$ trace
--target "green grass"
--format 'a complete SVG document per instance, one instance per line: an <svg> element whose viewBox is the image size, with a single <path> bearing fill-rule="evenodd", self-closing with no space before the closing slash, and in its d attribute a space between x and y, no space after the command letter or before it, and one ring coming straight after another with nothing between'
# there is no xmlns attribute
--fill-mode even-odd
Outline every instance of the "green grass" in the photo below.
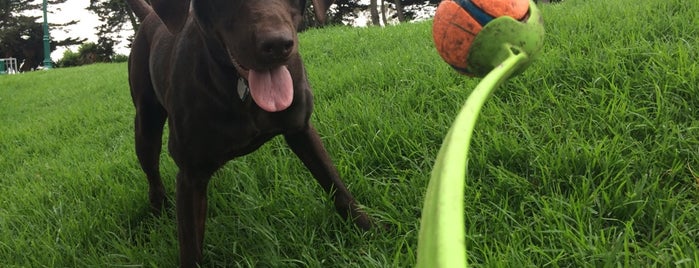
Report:
<svg viewBox="0 0 699 268"><path fill-rule="evenodd" d="M558 266L664 266L695 267L699 265L699 47L699 6L683 0L568 0L561 4L542 6L547 32L545 52L525 73L503 85L485 105L471 145L466 194L466 240L470 265L491 267ZM316 98L314 122L350 190L376 219L394 226L390 231L363 233L335 215L332 204L280 138L272 141L255 153L229 162L213 179L209 189L209 214L204 252L205 266L407 267L414 265L420 212L430 170L444 135L465 98L479 80L459 76L443 63L432 46L429 22L385 28L354 29L338 27L309 31L301 35L301 48ZM0 77L0 267L83 267L128 266L173 267L177 264L177 240L173 212L156 219L148 214L146 182L133 153L132 120L134 113L126 83L126 64L105 64ZM176 167L164 152L161 169L171 197Z"/></svg>

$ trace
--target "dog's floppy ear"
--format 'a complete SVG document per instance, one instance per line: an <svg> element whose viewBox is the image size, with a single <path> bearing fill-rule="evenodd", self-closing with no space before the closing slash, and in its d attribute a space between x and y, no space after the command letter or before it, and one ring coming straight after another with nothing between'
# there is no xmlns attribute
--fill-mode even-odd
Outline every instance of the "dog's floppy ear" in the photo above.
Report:
<svg viewBox="0 0 699 268"><path fill-rule="evenodd" d="M190 7L190 0L151 0L152 7L156 13L167 27L171 33L175 34L181 31L187 19Z"/></svg>
<svg viewBox="0 0 699 268"><path fill-rule="evenodd" d="M327 11L334 1L335 0L312 0L313 4L316 18L318 22L322 25L325 24L327 15L326 14Z"/></svg>

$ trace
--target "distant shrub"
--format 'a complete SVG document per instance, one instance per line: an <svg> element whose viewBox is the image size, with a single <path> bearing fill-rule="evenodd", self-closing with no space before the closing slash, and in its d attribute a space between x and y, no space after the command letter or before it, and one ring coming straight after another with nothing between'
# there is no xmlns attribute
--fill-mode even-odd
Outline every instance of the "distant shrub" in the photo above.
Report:
<svg viewBox="0 0 699 268"><path fill-rule="evenodd" d="M80 60L80 54L72 51L71 50L67 50L63 53L63 57L59 60L56 62L57 67L68 67L77 66L81 65Z"/></svg>
<svg viewBox="0 0 699 268"><path fill-rule="evenodd" d="M128 55L121 54L117 54L113 56L111 61L114 62L118 63L120 62L124 62L128 61Z"/></svg>
<svg viewBox="0 0 699 268"><path fill-rule="evenodd" d="M74 52L71 50L66 50L63 55L63 58L56 63L57 67L69 67L85 65L100 62L124 62L128 60L128 56L120 54L110 54L105 49L101 48L96 44L92 42L85 42L78 48L78 52Z"/></svg>
<svg viewBox="0 0 699 268"><path fill-rule="evenodd" d="M91 64L98 62L110 62L110 54L104 49L99 47L96 43L90 42L86 42L81 45L78 50L80 57L81 65Z"/></svg>

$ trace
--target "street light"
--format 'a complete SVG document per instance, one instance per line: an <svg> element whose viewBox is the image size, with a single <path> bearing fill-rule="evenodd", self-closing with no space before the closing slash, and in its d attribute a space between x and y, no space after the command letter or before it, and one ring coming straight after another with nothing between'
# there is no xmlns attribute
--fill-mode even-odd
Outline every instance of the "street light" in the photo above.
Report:
<svg viewBox="0 0 699 268"><path fill-rule="evenodd" d="M50 40L47 19L47 0L43 0L43 37L44 59L44 69L52 69L52 64L50 56Z"/></svg>

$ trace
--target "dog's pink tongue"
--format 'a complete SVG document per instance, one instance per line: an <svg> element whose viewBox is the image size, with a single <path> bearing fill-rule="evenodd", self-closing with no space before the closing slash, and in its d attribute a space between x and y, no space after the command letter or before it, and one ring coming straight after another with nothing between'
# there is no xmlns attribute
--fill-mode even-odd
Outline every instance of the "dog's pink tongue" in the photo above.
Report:
<svg viewBox="0 0 699 268"><path fill-rule="evenodd" d="M250 70L249 72L248 81L251 95L256 104L265 111L274 112L282 111L290 106L293 99L293 83L289 72L285 65L270 70L262 71Z"/></svg>

